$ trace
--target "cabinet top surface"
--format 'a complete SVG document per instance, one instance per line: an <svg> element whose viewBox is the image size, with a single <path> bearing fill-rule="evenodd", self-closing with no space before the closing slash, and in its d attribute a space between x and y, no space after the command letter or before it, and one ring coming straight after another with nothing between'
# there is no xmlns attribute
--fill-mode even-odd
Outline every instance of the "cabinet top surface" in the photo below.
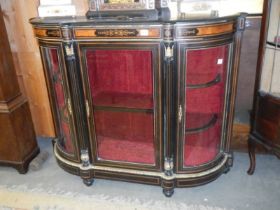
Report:
<svg viewBox="0 0 280 210"><path fill-rule="evenodd" d="M85 39L83 40L92 39L98 40L105 39L143 39L141 40L148 39L157 40L186 39L196 37L222 36L227 35L232 36L237 31L245 29L245 16L247 15L242 13L231 16L202 18L167 20L153 20L153 21L145 19L122 19L112 18L88 19L85 17L80 16L74 17L59 17L37 18L30 19L30 22L34 27L35 36L40 39L53 39L66 40L73 39L78 40Z"/></svg>
<svg viewBox="0 0 280 210"><path fill-rule="evenodd" d="M75 26L76 25L80 26L83 25L87 26L94 25L126 25L143 24L147 25L156 24L184 24L188 25L199 24L206 24L221 23L235 20L243 13L237 13L239 14L229 16L215 17L199 17L184 19L179 19L157 20L151 20L140 18L134 18L122 19L122 17L110 18L100 18L88 19L84 16L68 17L48 17L44 18L36 17L29 20L32 25L41 25L39 26L45 25L58 26L71 25Z"/></svg>

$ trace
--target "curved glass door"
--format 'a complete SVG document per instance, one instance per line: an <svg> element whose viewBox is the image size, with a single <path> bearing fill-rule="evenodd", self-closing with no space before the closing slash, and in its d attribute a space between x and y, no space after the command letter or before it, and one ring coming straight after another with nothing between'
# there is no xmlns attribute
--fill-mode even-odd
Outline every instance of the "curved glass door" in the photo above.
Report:
<svg viewBox="0 0 280 210"><path fill-rule="evenodd" d="M87 47L84 51L84 55L86 59L86 65L91 102L89 102L93 115L90 123L93 131L95 148L95 158L97 162L108 162L115 163L120 162L130 164L141 164L148 165L152 168L159 165L157 157L159 143L158 141L159 137L156 131L158 123L157 118L160 108L155 109L157 102L154 90L159 88L155 83L157 79L158 70L156 58L157 50L155 51L147 47L143 49L140 46L136 48L135 47L121 48L119 47L107 49L95 47Z"/></svg>
<svg viewBox="0 0 280 210"><path fill-rule="evenodd" d="M227 75L228 61L229 45L200 49L187 49L185 52L185 57L186 61L185 66L185 100L184 115L185 121L184 125L183 162L184 167L189 167L198 166L213 161L220 151L224 108L225 92Z"/></svg>
<svg viewBox="0 0 280 210"><path fill-rule="evenodd" d="M44 62L44 66L46 73L47 78L48 76L48 84L50 91L51 89L50 95L52 104L52 108L53 116L55 124L56 134L59 140L59 145L63 150L65 152L70 155L74 155L74 144L73 146L74 138L74 133L71 115L72 110L70 110L71 102L69 96L68 98L66 82L62 67L61 62L60 56L61 56L60 51L58 47L41 47L41 51Z"/></svg>

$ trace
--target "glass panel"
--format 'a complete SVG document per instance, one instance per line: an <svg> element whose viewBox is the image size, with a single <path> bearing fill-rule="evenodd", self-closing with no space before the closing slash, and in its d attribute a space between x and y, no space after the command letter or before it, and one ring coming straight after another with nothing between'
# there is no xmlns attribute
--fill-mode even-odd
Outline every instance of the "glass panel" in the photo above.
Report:
<svg viewBox="0 0 280 210"><path fill-rule="evenodd" d="M153 114L145 113L126 112L103 111L94 111L96 127L95 125L98 144L98 154L99 158L109 160L114 160L132 162L151 164L155 163L154 155L153 136Z"/></svg>
<svg viewBox="0 0 280 210"><path fill-rule="evenodd" d="M152 58L152 52L148 50L96 50L88 49L86 52L86 59L94 113L95 130L98 146L97 151L99 159L140 163L151 164L155 164L154 134L153 95L153 81Z"/></svg>
<svg viewBox="0 0 280 210"><path fill-rule="evenodd" d="M225 84L226 78L229 46L221 46L219 47L195 50L188 50L186 53L186 93L185 134L184 157L184 166L194 166L206 163L214 159L219 152L221 134L225 89Z"/></svg>
<svg viewBox="0 0 280 210"><path fill-rule="evenodd" d="M263 58L263 62L261 80L260 90L271 95L275 97L280 97L280 84L279 80L280 74L280 1L276 0L271 1L271 7L270 11L268 28L266 45L264 54Z"/></svg>
<svg viewBox="0 0 280 210"><path fill-rule="evenodd" d="M71 130L70 125L70 120L69 111L67 106L67 102L65 93L65 89L63 81L63 77L61 69L59 64L58 53L58 49L56 48L44 48L44 52L46 56L47 63L47 67L49 72L50 78L51 89L54 90L54 95L56 103L57 108L56 113L57 111L57 115L59 130L59 136L58 136L61 140L60 142L67 153L73 153L73 147Z"/></svg>

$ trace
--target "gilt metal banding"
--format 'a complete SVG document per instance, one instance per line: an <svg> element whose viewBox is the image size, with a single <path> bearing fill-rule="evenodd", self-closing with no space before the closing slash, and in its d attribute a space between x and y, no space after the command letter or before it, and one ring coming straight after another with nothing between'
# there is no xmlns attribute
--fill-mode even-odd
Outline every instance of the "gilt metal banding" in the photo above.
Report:
<svg viewBox="0 0 280 210"><path fill-rule="evenodd" d="M221 80L221 76L219 73L212 81L205 83L201 84L187 85L186 87L189 89L206 88L212 86L220 82Z"/></svg>
<svg viewBox="0 0 280 210"><path fill-rule="evenodd" d="M217 122L218 116L217 114L214 114L210 121L204 125L200 127L196 128L193 128L185 129L185 133L188 134L192 134L201 132L206 130L213 126Z"/></svg>

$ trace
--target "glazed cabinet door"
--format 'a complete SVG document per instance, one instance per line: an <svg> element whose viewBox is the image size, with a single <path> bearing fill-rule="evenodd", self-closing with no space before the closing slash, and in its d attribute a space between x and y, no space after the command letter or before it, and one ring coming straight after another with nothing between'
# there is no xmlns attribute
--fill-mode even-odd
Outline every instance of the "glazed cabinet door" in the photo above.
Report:
<svg viewBox="0 0 280 210"><path fill-rule="evenodd" d="M83 80L88 116L88 124L90 132L90 138L92 150L92 158L95 165L109 166L138 169L157 170L161 169L162 133L161 82L160 51L160 43L133 42L117 43L118 42L106 43L98 42L96 43L79 43L79 50L81 59Z"/></svg>
<svg viewBox="0 0 280 210"><path fill-rule="evenodd" d="M201 48L195 47L189 47L183 43L179 43L178 48L178 63L179 69L178 78L178 121L177 156L177 172L183 171L200 170L210 165L222 155L225 145L225 125L227 85L229 70L229 56L231 48L231 44L226 44L214 46L208 46Z"/></svg>
<svg viewBox="0 0 280 210"><path fill-rule="evenodd" d="M63 153L64 156L74 161L78 161L76 149L77 149L76 143L76 133L73 116L72 105L72 101L69 90L69 86L67 74L65 70L65 64L63 54L63 49L61 43L40 43L40 50L42 57L43 63L49 94L56 135L59 152Z"/></svg>

